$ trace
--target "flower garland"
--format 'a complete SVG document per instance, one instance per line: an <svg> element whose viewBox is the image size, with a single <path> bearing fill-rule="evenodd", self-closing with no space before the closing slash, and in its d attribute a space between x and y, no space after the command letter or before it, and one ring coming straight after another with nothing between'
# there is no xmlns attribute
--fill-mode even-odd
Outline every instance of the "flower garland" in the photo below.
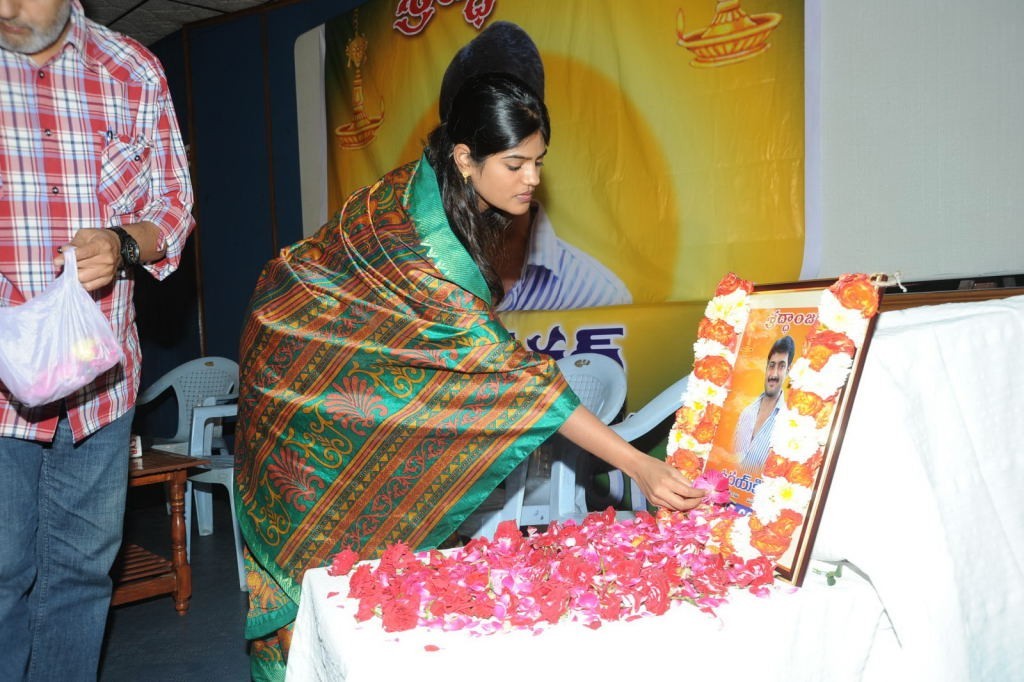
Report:
<svg viewBox="0 0 1024 682"><path fill-rule="evenodd" d="M562 620L573 620L595 628L603 622L663 613L675 602L688 602L709 613L724 600L729 590L741 586L763 596L773 581L774 562L785 552L802 521L823 455L830 419L869 320L877 312L878 292L866 275L845 275L822 294L818 322L790 373L791 387L787 407L777 419L762 483L755 492L751 516L723 506L729 499L727 479L718 471L704 471L729 388L740 338L748 320L751 283L730 274L719 284L699 326L693 374L670 434L667 460L708 493L705 504L687 513L661 511L655 516L642 512L629 521L617 521L612 510L588 515L581 524L552 522L543 533L531 528L524 538L513 521L502 523L493 539L477 538L460 548L413 553L404 543L387 547L377 564L359 563L356 552L346 549L333 557L330 575L351 574L348 597L358 599L357 621L380 617L385 631L401 631L421 626L486 634L512 628L537 630Z"/></svg>
<svg viewBox="0 0 1024 682"><path fill-rule="evenodd" d="M717 286L714 297L708 303L698 329L698 339L694 345L695 357L693 372L669 436L666 461L678 469L690 480L696 480L704 471L731 381L740 338L746 326L750 309L747 299L754 285L730 273Z"/></svg>
<svg viewBox="0 0 1024 682"><path fill-rule="evenodd" d="M806 339L803 351L792 366L786 406L780 409L771 438L768 457L762 472L763 481L754 492L751 515L719 519L712 531L713 541L708 547L743 560L764 557L774 562L789 549L795 531L802 527L818 473L824 459L824 450L840 390L844 387L858 349L865 338L868 322L878 312L878 290L866 274L843 275L821 295L817 324Z"/></svg>

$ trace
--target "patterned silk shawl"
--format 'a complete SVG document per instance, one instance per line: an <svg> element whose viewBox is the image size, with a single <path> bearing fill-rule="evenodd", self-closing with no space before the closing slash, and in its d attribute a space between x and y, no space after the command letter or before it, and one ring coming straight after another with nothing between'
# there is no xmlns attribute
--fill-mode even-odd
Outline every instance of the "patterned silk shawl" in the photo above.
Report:
<svg viewBox="0 0 1024 682"><path fill-rule="evenodd" d="M557 430L579 403L550 359L524 349L496 319L483 276L447 224L432 167L424 159L391 172L373 186L354 192L338 216L313 236L285 250L266 266L257 284L242 339L237 477L240 522L250 551L251 608L247 636L261 637L294 620L303 571L325 565L340 548L351 547L364 558L377 557L386 545L402 541L415 549L433 548L446 539L516 465Z"/></svg>

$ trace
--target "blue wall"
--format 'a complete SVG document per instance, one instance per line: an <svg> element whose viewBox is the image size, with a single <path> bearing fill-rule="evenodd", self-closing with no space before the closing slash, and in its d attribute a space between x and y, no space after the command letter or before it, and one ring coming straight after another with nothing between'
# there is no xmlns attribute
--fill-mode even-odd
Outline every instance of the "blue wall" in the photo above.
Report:
<svg viewBox="0 0 1024 682"><path fill-rule="evenodd" d="M161 282L141 273L137 276L135 298L139 333L143 351L142 380L143 388L178 365L200 355L197 285L196 241L189 239L178 270ZM187 97L182 36L180 32L161 41L160 50L154 50L163 62L182 134L188 141ZM169 436L175 432L177 412L172 396L168 394L155 404L141 407L137 410L136 432Z"/></svg>
<svg viewBox="0 0 1024 682"><path fill-rule="evenodd" d="M174 277L189 275L202 295L202 311L196 307L196 298L156 307L162 313L173 308L194 316L192 324L176 315L173 324L149 323L144 331L144 384L154 381L169 366L199 355L200 323L205 327L206 353L237 359L239 338L247 304L261 267L281 248L302 238L294 61L294 42L301 34L361 4L365 0L308 0L301 2L269 6L191 25L151 47L165 67L186 140L192 144L197 226L187 257L197 259L191 273L186 265ZM184 287L166 294L176 298L190 295Z"/></svg>

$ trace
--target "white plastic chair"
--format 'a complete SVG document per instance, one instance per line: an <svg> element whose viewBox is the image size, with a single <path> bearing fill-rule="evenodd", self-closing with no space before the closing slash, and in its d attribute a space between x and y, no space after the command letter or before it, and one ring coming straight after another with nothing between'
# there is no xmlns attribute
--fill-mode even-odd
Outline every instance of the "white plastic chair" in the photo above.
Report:
<svg viewBox="0 0 1024 682"><path fill-rule="evenodd" d="M139 394L136 406L142 406L155 400L169 389L173 389L177 405L178 415L175 434L166 438L153 438L153 445L163 450L186 454L192 425L192 411L208 398L226 396L237 392L238 378L238 365L234 360L216 356L209 356L191 360L169 371ZM217 447L223 447L223 443L218 440Z"/></svg>
<svg viewBox="0 0 1024 682"><path fill-rule="evenodd" d="M191 515L193 498L199 534L205 536L213 533L212 506L212 485L222 485L227 489L232 524L240 589L247 592L246 577L243 554L243 542L236 514L234 495L234 455L226 450L221 454L212 454L213 433L215 424L226 418L237 418L237 402L224 403L215 398L209 398L206 405L194 407L188 452L190 456L210 459L210 464L204 470L189 477L189 484L192 490L191 497L186 489L185 509L186 539L187 550L190 555L191 529Z"/></svg>
<svg viewBox="0 0 1024 682"><path fill-rule="evenodd" d="M169 389L173 390L177 407L176 433L169 437L156 437L151 439L152 447L182 455L189 454L189 441L194 409L208 400L236 396L239 370L236 362L227 358L216 356L209 356L190 360L169 371L140 393L136 403L138 408L156 400ZM222 450L225 446L218 426L214 435L214 446ZM190 481L186 486L186 512L190 512L190 501L192 497L192 487ZM186 532L189 539L191 530L190 517L186 515ZM191 545L187 545L189 560ZM170 514L169 502L167 508Z"/></svg>
<svg viewBox="0 0 1024 682"><path fill-rule="evenodd" d="M553 520L579 519L586 515L586 477L579 475L590 469L584 465L582 452L575 445L556 434L520 464L505 480L503 495L500 489L480 507L460 529L467 535L492 537L499 523L504 520L516 520L519 525L544 525ZM595 353L582 353L562 358L557 364L570 386L585 406L606 424L616 417L624 404L626 395L626 380L623 368L608 356Z"/></svg>
<svg viewBox="0 0 1024 682"><path fill-rule="evenodd" d="M690 375L686 375L664 390L637 411L629 414L622 421L611 425L611 429L619 434L625 441L632 442L648 434L668 418L676 413L681 406ZM620 470L615 469L609 472L609 495L608 504L617 505L622 502L626 478ZM647 499L634 480L630 480L630 506L633 511L647 510Z"/></svg>

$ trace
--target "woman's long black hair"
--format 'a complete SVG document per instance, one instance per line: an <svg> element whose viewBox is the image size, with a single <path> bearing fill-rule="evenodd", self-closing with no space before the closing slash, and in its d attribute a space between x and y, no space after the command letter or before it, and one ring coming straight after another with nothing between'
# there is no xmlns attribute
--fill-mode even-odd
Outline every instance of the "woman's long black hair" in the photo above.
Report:
<svg viewBox="0 0 1024 682"><path fill-rule="evenodd" d="M509 221L509 217L494 209L481 212L478 207L478 197L471 183L464 180L454 160L453 153L455 144L466 144L474 164L482 164L488 156L514 148L539 130L546 145L550 142L550 124L547 110L542 100L522 81L508 74L490 73L472 77L463 84L454 98L447 118L429 135L425 153L437 176L442 200L449 224L482 272L496 306L505 293L493 264L503 244L503 232Z"/></svg>

